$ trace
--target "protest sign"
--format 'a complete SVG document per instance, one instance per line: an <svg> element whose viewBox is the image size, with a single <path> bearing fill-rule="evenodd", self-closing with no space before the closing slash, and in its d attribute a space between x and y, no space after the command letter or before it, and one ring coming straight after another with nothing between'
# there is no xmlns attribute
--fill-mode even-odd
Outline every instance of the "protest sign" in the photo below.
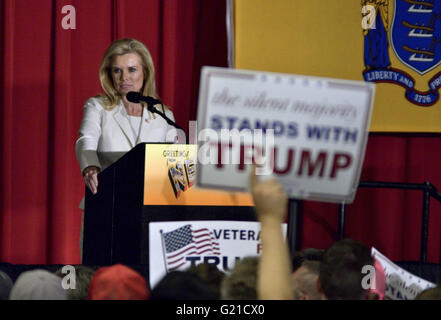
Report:
<svg viewBox="0 0 441 320"><path fill-rule="evenodd" d="M372 247L372 257L376 259L383 267L386 277L386 288L385 297L392 300L413 300L421 291L435 286L435 284L414 275L398 266L385 256L379 252L376 248Z"/></svg>
<svg viewBox="0 0 441 320"><path fill-rule="evenodd" d="M312 77L298 75L208 67L204 67L202 72L198 111L198 156L197 187L214 188L242 191L248 191L250 164L254 161L261 165L262 169L259 175L264 176L270 173L282 183L288 195L292 198L332 202L352 202L357 189L367 141L375 89L373 84L357 81Z"/></svg>

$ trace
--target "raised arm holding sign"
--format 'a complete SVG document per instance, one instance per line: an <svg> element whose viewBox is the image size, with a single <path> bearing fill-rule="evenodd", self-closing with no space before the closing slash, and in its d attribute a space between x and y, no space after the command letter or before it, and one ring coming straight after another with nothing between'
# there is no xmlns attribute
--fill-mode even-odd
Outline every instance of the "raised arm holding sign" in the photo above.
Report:
<svg viewBox="0 0 441 320"><path fill-rule="evenodd" d="M257 290L259 299L277 299L281 300L292 299L294 291L292 286L292 282L290 277L291 269L290 257L287 245L282 232L281 224L285 221L287 210L287 197L281 184L275 178L260 182L254 171L251 173L250 186L255 204L255 210L261 225L262 254L259 261Z"/></svg>

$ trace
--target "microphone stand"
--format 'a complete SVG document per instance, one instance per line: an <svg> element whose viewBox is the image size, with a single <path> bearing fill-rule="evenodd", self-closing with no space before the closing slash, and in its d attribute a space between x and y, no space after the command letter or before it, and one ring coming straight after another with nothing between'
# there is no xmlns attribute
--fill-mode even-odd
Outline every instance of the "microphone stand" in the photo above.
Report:
<svg viewBox="0 0 441 320"><path fill-rule="evenodd" d="M184 132L183 128L178 125L173 121L165 115L166 114L162 112L155 108L153 103L149 102L147 102L148 108L147 108L150 112L155 113L162 117L168 124L174 127L179 130L181 130ZM161 102L162 107L164 107L162 103Z"/></svg>

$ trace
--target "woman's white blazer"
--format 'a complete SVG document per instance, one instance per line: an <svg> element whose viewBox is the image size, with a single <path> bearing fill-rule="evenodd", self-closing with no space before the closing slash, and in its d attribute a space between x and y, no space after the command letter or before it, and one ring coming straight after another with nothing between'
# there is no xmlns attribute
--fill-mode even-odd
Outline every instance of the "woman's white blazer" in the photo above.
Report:
<svg viewBox="0 0 441 320"><path fill-rule="evenodd" d="M87 100L84 106L83 117L79 132L79 137L75 144L76 155L82 172L87 166L96 166L103 170L117 160L125 153L129 151L138 144L144 142L176 142L176 129L172 126L168 125L166 121L158 115L150 112L143 108L142 117L139 131L136 137L130 123L126 110L121 100L118 106L109 111L103 108L99 98L94 97ZM170 119L174 121L173 113L166 107L165 113Z"/></svg>

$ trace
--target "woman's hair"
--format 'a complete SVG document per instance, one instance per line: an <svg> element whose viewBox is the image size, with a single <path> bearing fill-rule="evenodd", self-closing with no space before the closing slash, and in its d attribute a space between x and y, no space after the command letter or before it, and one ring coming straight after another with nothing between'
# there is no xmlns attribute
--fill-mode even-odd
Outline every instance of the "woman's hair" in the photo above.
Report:
<svg viewBox="0 0 441 320"><path fill-rule="evenodd" d="M113 109L119 102L120 96L114 86L111 73L112 69L111 69L113 61L116 56L132 53L137 53L141 59L141 63L143 68L144 78L141 94L145 96L151 96L157 98L155 82L154 64L150 53L144 44L137 40L128 38L115 40L105 52L102 61L99 71L99 76L102 87L106 95L102 97L107 110Z"/></svg>

